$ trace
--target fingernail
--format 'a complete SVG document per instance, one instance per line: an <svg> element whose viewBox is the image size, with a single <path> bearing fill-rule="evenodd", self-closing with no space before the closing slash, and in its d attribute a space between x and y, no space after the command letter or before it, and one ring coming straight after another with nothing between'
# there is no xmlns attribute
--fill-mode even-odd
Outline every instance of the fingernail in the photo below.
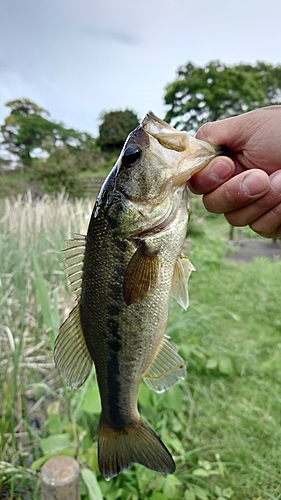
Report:
<svg viewBox="0 0 281 500"><path fill-rule="evenodd" d="M268 190L269 186L269 179L266 175L265 173L259 172L254 172L249 171L245 175L241 183L241 187L244 192L247 196L255 196L264 193Z"/></svg>
<svg viewBox="0 0 281 500"><path fill-rule="evenodd" d="M234 170L234 165L229 161L218 158L214 163L214 164L211 169L211 177L217 181L224 181L228 179L230 177Z"/></svg>
<svg viewBox="0 0 281 500"><path fill-rule="evenodd" d="M275 194L280 195L281 193L281 172L278 172L270 179L271 189Z"/></svg>

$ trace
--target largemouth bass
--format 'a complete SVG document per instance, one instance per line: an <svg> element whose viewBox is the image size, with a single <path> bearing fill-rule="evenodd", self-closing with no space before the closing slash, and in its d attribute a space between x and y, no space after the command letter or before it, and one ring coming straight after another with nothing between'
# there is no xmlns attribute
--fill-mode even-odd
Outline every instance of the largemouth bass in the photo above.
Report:
<svg viewBox="0 0 281 500"><path fill-rule="evenodd" d="M107 478L113 477L136 462L161 473L174 473L175 463L170 453L157 435L141 417L137 405L139 385L142 379L153 389L159 392L166 390L186 375L185 363L165 333L170 295L174 296L185 309L188 305L187 282L193 266L181 252L186 233L189 216L186 183L193 174L202 168L219 153L215 147L191 137L185 132L178 131L149 112L138 127L129 135L114 167L102 187L94 207L86 236L74 235L65 252L68 278L77 298L77 304L61 327L56 341L54 354L56 365L63 380L73 388L81 386L87 378L94 362L102 407L98 432L98 456L101 473Z"/></svg>

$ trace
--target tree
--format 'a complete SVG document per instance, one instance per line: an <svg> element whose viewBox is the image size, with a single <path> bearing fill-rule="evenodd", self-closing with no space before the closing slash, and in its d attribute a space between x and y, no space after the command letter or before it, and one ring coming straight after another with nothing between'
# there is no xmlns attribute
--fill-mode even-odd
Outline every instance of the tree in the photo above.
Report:
<svg viewBox="0 0 281 500"><path fill-rule="evenodd" d="M139 125L139 120L137 116L133 111L127 109L124 111L115 111L105 112L101 114L102 123L99 128L99 132L98 143L103 151L113 151L122 148L127 137L129 133Z"/></svg>
<svg viewBox="0 0 281 500"><path fill-rule="evenodd" d="M29 169L32 165L34 153L39 149L42 153L52 154L59 147L65 145L73 149L81 148L81 150L85 150L86 145L90 142L90 135L78 132L73 129L69 129L58 123L49 120L44 115L48 116L48 112L31 101L27 99L8 101L6 105L11 111L1 128L3 139L2 144L5 145L9 152L17 156L24 167ZM95 143L93 137L91 142Z"/></svg>
<svg viewBox="0 0 281 500"><path fill-rule="evenodd" d="M249 64L240 64L232 66L228 66L218 61L212 61L204 67L196 66L190 62L178 69L176 80L167 86L165 90L165 102L169 107L165 120L182 130L196 131L203 123L233 116L263 106L281 103L281 65L275 66L261 62L253 66Z"/></svg>
<svg viewBox="0 0 281 500"><path fill-rule="evenodd" d="M28 175L28 180L35 183L38 188L44 192L51 194L61 191L63 188L70 196L78 196L81 192L81 186L79 176L79 171L78 156L72 153L67 146L62 146L58 148L45 160L38 158L34 159L35 168L30 171Z"/></svg>

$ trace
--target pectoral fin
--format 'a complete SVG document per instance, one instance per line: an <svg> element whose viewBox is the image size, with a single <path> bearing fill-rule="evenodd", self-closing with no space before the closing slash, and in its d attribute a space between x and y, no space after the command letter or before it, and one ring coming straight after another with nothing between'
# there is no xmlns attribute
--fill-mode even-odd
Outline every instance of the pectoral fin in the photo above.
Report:
<svg viewBox="0 0 281 500"><path fill-rule="evenodd" d="M178 353L176 348L169 340L169 336L164 336L162 342L154 360L146 372L143 376L144 381L149 387L157 392L163 392L173 385L181 378L185 378L186 374L186 369L185 362Z"/></svg>
<svg viewBox="0 0 281 500"><path fill-rule="evenodd" d="M137 250L129 262L124 278L123 287L123 293L124 299L127 305L130 305L134 303L141 302L155 286L158 274L158 261L157 252L149 252L144 242Z"/></svg>
<svg viewBox="0 0 281 500"><path fill-rule="evenodd" d="M89 375L93 364L93 361L88 350L82 330L80 318L80 307L78 303L71 312L65 322L61 325L59 333L55 343L54 357L57 368L62 378L68 385L74 389L79 388L85 381Z"/></svg>
<svg viewBox="0 0 281 500"><path fill-rule="evenodd" d="M171 294L185 310L189 304L188 286L188 282L191 272L196 270L195 268L186 256L180 255L177 260L174 271L172 286Z"/></svg>

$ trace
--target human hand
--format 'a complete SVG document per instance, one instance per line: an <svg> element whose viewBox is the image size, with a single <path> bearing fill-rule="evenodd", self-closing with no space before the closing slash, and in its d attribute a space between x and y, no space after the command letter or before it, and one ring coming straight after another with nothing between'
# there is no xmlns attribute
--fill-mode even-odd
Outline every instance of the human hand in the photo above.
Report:
<svg viewBox="0 0 281 500"><path fill-rule="evenodd" d="M235 117L203 125L199 130L196 137L216 145L226 146L228 156L217 157L206 167L191 178L189 184L191 191L197 194L204 194L203 201L207 210L214 213L224 213L228 222L235 226L243 226L250 225L253 231L264 237L281 237L281 106L274 106L255 110Z"/></svg>

